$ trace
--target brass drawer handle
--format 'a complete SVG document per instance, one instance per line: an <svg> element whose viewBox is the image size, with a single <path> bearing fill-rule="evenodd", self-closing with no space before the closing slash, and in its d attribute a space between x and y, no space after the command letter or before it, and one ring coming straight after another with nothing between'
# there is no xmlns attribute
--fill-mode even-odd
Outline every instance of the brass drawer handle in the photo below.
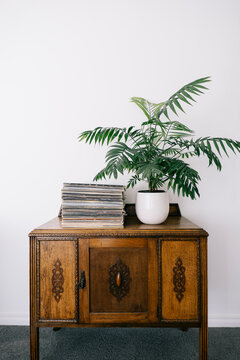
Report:
<svg viewBox="0 0 240 360"><path fill-rule="evenodd" d="M86 285L86 281L85 272L84 270L82 271L81 272L80 283L79 281L78 286L80 289L84 289Z"/></svg>

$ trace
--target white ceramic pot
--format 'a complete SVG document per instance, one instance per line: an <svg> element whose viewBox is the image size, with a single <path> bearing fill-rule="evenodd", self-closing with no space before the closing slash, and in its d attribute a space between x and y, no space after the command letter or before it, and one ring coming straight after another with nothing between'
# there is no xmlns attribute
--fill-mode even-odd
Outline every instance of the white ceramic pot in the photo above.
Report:
<svg viewBox="0 0 240 360"><path fill-rule="evenodd" d="M136 199L136 215L140 221L146 224L159 224L165 221L168 216L169 212L169 200L168 193L162 190L153 191L153 192L146 190L141 190L143 191L138 191Z"/></svg>

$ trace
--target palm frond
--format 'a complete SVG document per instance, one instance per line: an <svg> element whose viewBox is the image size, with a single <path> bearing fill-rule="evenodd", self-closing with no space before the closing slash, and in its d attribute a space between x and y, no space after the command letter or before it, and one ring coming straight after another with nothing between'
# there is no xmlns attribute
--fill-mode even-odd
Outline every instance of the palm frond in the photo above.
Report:
<svg viewBox="0 0 240 360"><path fill-rule="evenodd" d="M94 140L95 144L98 143L102 145L107 142L107 146L108 144L114 141L120 142L119 141L123 140L127 142L129 138L133 140L137 139L141 134L141 130L140 129L136 129L134 128L136 127L132 126L128 128L106 127L98 127L92 130L88 130L83 132L79 135L78 140L81 141L85 140L85 143L89 143L90 145Z"/></svg>
<svg viewBox="0 0 240 360"><path fill-rule="evenodd" d="M159 111L157 115L158 119L163 113L169 120L169 116L168 112L169 108L175 115L178 115L179 110L180 111L184 112L184 109L182 107L181 103L184 104L192 105L192 101L193 102L197 101L192 97L192 94L199 96L200 94L204 94L202 90L207 90L208 88L201 84L204 84L210 81L211 81L209 76L207 77L201 78L188 84L184 86L170 97L164 104Z"/></svg>
<svg viewBox="0 0 240 360"><path fill-rule="evenodd" d="M183 150L181 155L185 157L190 156L197 156L204 155L208 157L209 162L209 166L215 164L216 168L220 171L222 167L220 162L219 155L221 158L223 152L228 156L227 148L236 154L236 151L240 153L240 142L232 139L222 138L201 137L197 139L186 140L186 139L183 140L179 138L174 139L180 148L188 150L188 151L183 152Z"/></svg>
<svg viewBox="0 0 240 360"><path fill-rule="evenodd" d="M181 191L183 196L190 196L194 200L199 194L198 187L198 183L201 179L197 171L193 169L186 163L179 159L172 159L168 171L167 169L168 177L168 188L172 188L174 193L176 190L179 196Z"/></svg>
<svg viewBox="0 0 240 360"><path fill-rule="evenodd" d="M130 178L128 182L127 187L128 188L132 187L133 188L137 183L138 182L141 180L139 176L135 174L136 175L134 175Z"/></svg>
<svg viewBox="0 0 240 360"><path fill-rule="evenodd" d="M113 175L115 179L116 178L118 177L118 173L123 174L125 170L131 171L132 167L132 159L134 155L134 150L131 149L124 143L121 142L116 144L111 145L110 150L107 152L106 157L106 163L107 161L106 167L99 172L97 174L94 178L93 180L95 181L103 179L106 179L106 177L111 178Z"/></svg>
<svg viewBox="0 0 240 360"><path fill-rule="evenodd" d="M130 101L135 103L144 113L146 117L147 117L149 121L157 114L164 105L165 104L164 102L156 104L157 103L152 103L145 99L140 97L132 97L130 100Z"/></svg>

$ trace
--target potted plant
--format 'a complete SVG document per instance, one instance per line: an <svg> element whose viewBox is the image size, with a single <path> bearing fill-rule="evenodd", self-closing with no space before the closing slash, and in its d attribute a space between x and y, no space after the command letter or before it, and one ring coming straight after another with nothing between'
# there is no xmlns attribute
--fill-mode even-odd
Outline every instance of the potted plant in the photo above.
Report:
<svg viewBox="0 0 240 360"><path fill-rule="evenodd" d="M143 98L137 97L130 98L143 112L146 118L139 128L132 126L128 128L110 127L100 127L82 132L79 137L79 141L85 140L86 143L111 144L106 156L106 166L94 177L94 181L113 177L117 178L119 173L123 174L125 170L132 174L126 187L134 187L136 183L142 180L146 181L148 185L148 190L138 192L136 203L136 214L143 223L161 223L166 219L169 209L168 194L160 188L165 184L175 192L194 199L199 196L198 184L200 177L197 171L190 167L186 160L191 157L203 155L207 157L210 165L215 165L220 172L221 168L220 158L224 152L227 156L229 151L240 152L240 142L235 140L217 137L193 137L194 131L178 120L170 120L170 113L177 116L179 112L184 112L182 105L187 104L191 105L195 101L194 97L203 93L207 88L206 83L210 81L210 77L203 77L184 86L166 101L159 103L152 103Z"/></svg>

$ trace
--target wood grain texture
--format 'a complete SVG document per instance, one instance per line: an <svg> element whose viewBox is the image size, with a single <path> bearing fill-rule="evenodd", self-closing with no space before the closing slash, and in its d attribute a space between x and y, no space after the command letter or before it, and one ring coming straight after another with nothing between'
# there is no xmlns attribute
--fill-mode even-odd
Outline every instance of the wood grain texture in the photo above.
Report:
<svg viewBox="0 0 240 360"><path fill-rule="evenodd" d="M50 236L52 235L73 236L94 238L99 237L107 237L114 238L120 237L124 238L129 237L139 237L160 236L164 234L174 234L174 236L207 236L208 234L203 229L189 221L188 219L180 216L170 216L163 224L157 225L148 225L141 223L135 216L130 216L125 219L124 228L116 230L112 228L100 229L91 229L63 228L61 225L61 218L57 217L35 229L28 235L33 236L39 236L44 235Z"/></svg>
<svg viewBox="0 0 240 360"><path fill-rule="evenodd" d="M157 243L156 239L148 239L148 307L149 321L154 322L158 322L158 316L157 312L158 304L158 270L157 249Z"/></svg>
<svg viewBox="0 0 240 360"><path fill-rule="evenodd" d="M106 313L133 312L146 312L148 309L148 248L139 248L135 247L125 248L104 248L90 248L90 312L98 313L108 312ZM120 301L110 293L109 276L110 278L109 270L118 260L119 258L129 269L131 279L128 292Z"/></svg>
<svg viewBox="0 0 240 360"><path fill-rule="evenodd" d="M119 313L115 314L116 318L121 315L125 321L117 322L101 322L98 320L102 317L107 319L108 312L105 317L104 314L92 313L90 315L90 319L88 323L76 323L67 321L63 322L59 321L42 321L38 323L38 327L49 327L72 328L86 328L103 327L108 328L123 327L154 328L199 328L200 324L196 322L190 322L184 321L176 323L170 322L164 322L166 323L160 322L154 323L148 321L148 316L147 312L144 317L143 315L145 313L141 313L140 312L141 316L137 317L137 313L130 313L132 318L132 314L135 320L128 322L127 317L130 315L126 312L126 318L124 313ZM97 322L92 322L91 318L96 319Z"/></svg>
<svg viewBox="0 0 240 360"><path fill-rule="evenodd" d="M91 313L90 316L90 322L93 323L102 323L100 324L107 323L119 323L117 324L124 323L147 323L148 321L148 313L139 312L141 313L135 312L137 313Z"/></svg>
<svg viewBox="0 0 240 360"><path fill-rule="evenodd" d="M90 246L91 248L96 247L103 247L107 248L116 247L127 248L132 247L136 247L140 248L145 247L145 249L148 245L148 243L147 239L137 238L126 238L128 239L120 238L105 238L98 239L100 238L96 239L90 239Z"/></svg>
<svg viewBox="0 0 240 360"><path fill-rule="evenodd" d="M37 320L37 259L36 238L34 237L30 237L29 242L29 246L30 266L29 270L30 274L29 273L30 285L30 325L34 325Z"/></svg>
<svg viewBox="0 0 240 360"><path fill-rule="evenodd" d="M208 278L207 273L208 275L207 268L207 238L201 238L200 243L200 247L201 269L201 317L200 340L200 347L199 345L200 353L200 360L207 360L208 358Z"/></svg>
<svg viewBox="0 0 240 360"><path fill-rule="evenodd" d="M162 320L198 320L198 241L173 241L163 240L161 252L162 260L161 272L162 312ZM181 301L177 298L173 279L174 273L173 269L176 267L176 263L179 257L181 258L183 266L185 269L185 290L182 295L184 296Z"/></svg>
<svg viewBox="0 0 240 360"><path fill-rule="evenodd" d="M40 319L76 319L76 310L75 306L76 304L75 293L76 283L75 279L76 273L76 245L75 241L41 241L40 246ZM53 279L53 272L56 268L56 261L60 260L63 273L64 281L62 285L63 289L60 300L57 302L54 290Z"/></svg>
<svg viewBox="0 0 240 360"><path fill-rule="evenodd" d="M30 328L30 359L33 360L39 360L39 328L33 325L31 325Z"/></svg>

